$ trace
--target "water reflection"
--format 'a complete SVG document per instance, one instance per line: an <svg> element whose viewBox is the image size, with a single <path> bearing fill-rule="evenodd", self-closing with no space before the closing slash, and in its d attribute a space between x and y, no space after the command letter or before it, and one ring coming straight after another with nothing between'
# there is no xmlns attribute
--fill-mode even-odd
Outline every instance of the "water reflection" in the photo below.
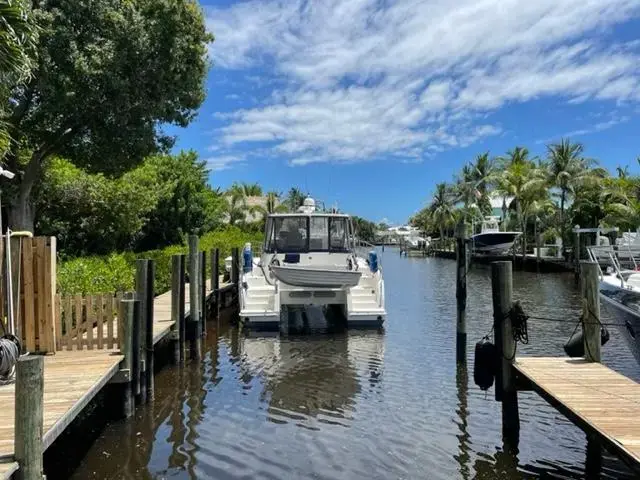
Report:
<svg viewBox="0 0 640 480"><path fill-rule="evenodd" d="M137 410L134 420L112 424L103 431L72 478L76 479L165 478L242 478L385 479L389 478L480 479L585 478L587 463L586 436L532 391L519 393L521 427L519 452L513 454L503 445L500 404L494 401L493 389L483 393L472 381L473 344L490 331L492 321L489 269L478 264L469 273L468 332L468 367L455 365L455 262L430 258L401 258L388 248L384 262L389 316L384 331L315 332L283 335L242 332L225 320L210 323L203 348L204 362L165 368L157 375L155 403ZM514 298L521 300L529 312L571 318L579 303L572 276L514 272ZM519 346L518 355L563 355L562 346L573 330L574 324L529 321L530 345ZM614 331L603 351L604 363L635 379L639 372L620 334ZM602 478L634 478L623 463L605 453L602 462Z"/></svg>

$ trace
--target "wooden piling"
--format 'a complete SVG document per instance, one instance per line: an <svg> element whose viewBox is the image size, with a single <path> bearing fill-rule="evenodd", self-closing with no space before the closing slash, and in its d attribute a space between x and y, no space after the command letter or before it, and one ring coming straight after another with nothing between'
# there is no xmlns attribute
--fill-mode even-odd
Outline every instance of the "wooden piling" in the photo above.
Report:
<svg viewBox="0 0 640 480"><path fill-rule="evenodd" d="M33 355L20 358L16 365L15 400L15 458L19 465L16 477L21 480L43 480L43 421L44 377L44 360L42 356Z"/></svg>
<svg viewBox="0 0 640 480"><path fill-rule="evenodd" d="M136 404L144 404L147 400L147 375L146 354L148 303L148 266L149 260L145 259L136 259L136 299L139 300L138 329L137 334L139 374L135 387L136 391Z"/></svg>
<svg viewBox="0 0 640 480"><path fill-rule="evenodd" d="M200 278L199 269L199 240L197 235L189 235L189 281L190 303L189 330L191 358L196 359L200 359L202 346L201 337L201 328L199 294L199 288L198 286Z"/></svg>
<svg viewBox="0 0 640 480"><path fill-rule="evenodd" d="M574 234L574 244L573 248L574 266L574 276L576 284L579 284L580 280L580 256L581 258L580 249L580 233L576 232ZM576 225L575 229L579 228L579 225Z"/></svg>
<svg viewBox="0 0 640 480"><path fill-rule="evenodd" d="M456 251L457 265L456 291L457 309L456 336L456 356L457 362L466 362L466 345L467 341L466 324L467 281L466 283L467 271L467 253L466 224L462 222L456 226L456 235L457 247Z"/></svg>
<svg viewBox="0 0 640 480"><path fill-rule="evenodd" d="M207 280L206 257L206 252L201 250L200 255L200 273L199 292L199 296L201 303L201 310L200 308L201 316L201 333L203 337L206 337L207 304L206 285Z"/></svg>
<svg viewBox="0 0 640 480"><path fill-rule="evenodd" d="M231 277L231 283L237 288L239 282L240 276L240 251L238 247L232 247L232 254Z"/></svg>
<svg viewBox="0 0 640 480"><path fill-rule="evenodd" d="M155 296L154 292L155 270L155 260L148 260L147 265L147 284L145 292L146 296L145 301L147 307L144 321L146 322L145 331L146 337L145 341L146 361L146 383L147 401L154 399L154 372L155 362L154 339L153 327L154 323L154 302Z"/></svg>
<svg viewBox="0 0 640 480"><path fill-rule="evenodd" d="M211 256L211 286L212 290L213 302L212 310L217 320L219 318L220 304L219 281L219 249L212 249Z"/></svg>
<svg viewBox="0 0 640 480"><path fill-rule="evenodd" d="M494 342L497 350L498 360L498 369L496 377L495 399L502 402L503 437L517 440L519 429L519 418L517 392L517 388L512 367L516 352L516 344L513 335L510 313L512 308L512 264L509 260L492 262L492 294L494 317Z"/></svg>
<svg viewBox="0 0 640 480"><path fill-rule="evenodd" d="M590 362L601 362L601 333L600 314L599 291L598 263L590 261L580 261L581 281L581 290L583 301L582 321L585 359Z"/></svg>
<svg viewBox="0 0 640 480"><path fill-rule="evenodd" d="M172 262L171 300L171 319L174 324L174 337L172 341L173 345L173 363L178 364L184 360L184 318L180 313L180 303L182 303L184 310L184 295L183 288L184 280L184 267L182 255L172 255ZM182 292L182 302L180 296Z"/></svg>
<svg viewBox="0 0 640 480"><path fill-rule="evenodd" d="M132 381L133 361L133 350L134 326L136 311L139 307L136 300L124 299L120 302L118 315L121 323L122 338L120 341L120 352L124 357L120 364L119 381L121 385L122 407L121 414L122 418L130 418L134 413L134 401Z"/></svg>

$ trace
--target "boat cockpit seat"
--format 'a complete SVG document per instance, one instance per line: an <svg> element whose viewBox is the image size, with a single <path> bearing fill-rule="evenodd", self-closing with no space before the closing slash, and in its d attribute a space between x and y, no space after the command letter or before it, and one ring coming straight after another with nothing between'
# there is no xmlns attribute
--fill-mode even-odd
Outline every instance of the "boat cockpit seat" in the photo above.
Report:
<svg viewBox="0 0 640 480"><path fill-rule="evenodd" d="M640 273L635 273L630 275L627 279L627 283L631 286L636 288L640 288Z"/></svg>

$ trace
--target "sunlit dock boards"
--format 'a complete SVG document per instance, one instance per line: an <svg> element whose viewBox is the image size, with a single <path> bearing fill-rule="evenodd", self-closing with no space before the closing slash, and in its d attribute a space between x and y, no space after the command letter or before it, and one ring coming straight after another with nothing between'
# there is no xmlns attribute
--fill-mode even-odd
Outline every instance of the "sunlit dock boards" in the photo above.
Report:
<svg viewBox="0 0 640 480"><path fill-rule="evenodd" d="M608 450L619 455L629 463L640 467L640 384L622 375L599 363L586 361L582 359L571 359L559 357L518 357L513 366L517 373L526 379L534 390L565 416L588 434L597 437Z"/></svg>
<svg viewBox="0 0 640 480"><path fill-rule="evenodd" d="M112 377L118 370L119 364L123 357L116 352L105 350L94 350L92 351L63 351L44 357L44 384L43 441L45 450L54 441ZM0 386L0 458L13 464L14 439L15 384ZM0 472L10 475L11 465L0 464Z"/></svg>

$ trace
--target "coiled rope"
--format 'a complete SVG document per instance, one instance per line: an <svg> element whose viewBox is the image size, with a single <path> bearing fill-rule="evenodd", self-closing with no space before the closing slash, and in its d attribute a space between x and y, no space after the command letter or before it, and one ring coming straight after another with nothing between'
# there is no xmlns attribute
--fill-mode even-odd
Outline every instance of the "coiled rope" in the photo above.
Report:
<svg viewBox="0 0 640 480"><path fill-rule="evenodd" d="M20 352L21 350L18 338L10 334L0 337L0 385L4 385L14 382L15 366L20 356Z"/></svg>

